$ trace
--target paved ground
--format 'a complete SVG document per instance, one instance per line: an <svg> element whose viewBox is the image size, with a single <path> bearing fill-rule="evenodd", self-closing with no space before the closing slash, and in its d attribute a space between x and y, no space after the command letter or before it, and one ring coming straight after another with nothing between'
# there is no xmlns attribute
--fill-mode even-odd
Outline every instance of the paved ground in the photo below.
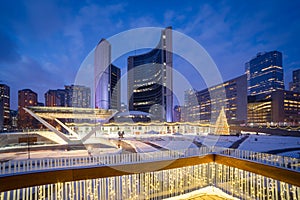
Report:
<svg viewBox="0 0 300 200"><path fill-rule="evenodd" d="M187 200L226 200L226 198L215 195L197 195L199 196L194 196L190 198L186 199Z"/></svg>

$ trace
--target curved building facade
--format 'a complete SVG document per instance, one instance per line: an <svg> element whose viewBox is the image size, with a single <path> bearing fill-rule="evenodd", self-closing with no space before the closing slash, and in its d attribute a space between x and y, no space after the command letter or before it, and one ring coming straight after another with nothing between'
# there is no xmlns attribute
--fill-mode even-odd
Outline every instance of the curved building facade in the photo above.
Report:
<svg viewBox="0 0 300 200"><path fill-rule="evenodd" d="M160 40L156 48L144 54L128 57L128 90L129 110L147 112L152 114L154 120L172 122L172 109L173 105L172 84L172 70L173 66L172 51L172 28L168 27L162 31Z"/></svg>
<svg viewBox="0 0 300 200"><path fill-rule="evenodd" d="M120 68L119 68L111 63L111 44L107 40L103 39L98 43L95 49L94 56L94 77L95 99L95 108L108 109L115 109L119 110L121 106L120 104L121 100L120 99L121 95L120 84L119 79L120 81L121 73Z"/></svg>

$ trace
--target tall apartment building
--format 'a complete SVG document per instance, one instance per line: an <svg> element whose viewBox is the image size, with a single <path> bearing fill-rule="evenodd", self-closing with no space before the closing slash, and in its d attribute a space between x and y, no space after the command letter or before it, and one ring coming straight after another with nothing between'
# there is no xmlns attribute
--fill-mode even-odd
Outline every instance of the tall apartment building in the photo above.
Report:
<svg viewBox="0 0 300 200"><path fill-rule="evenodd" d="M248 95L250 95L269 94L274 91L279 90L284 90L283 70L282 63L282 53L277 51L272 51L270 52L258 53L257 56L245 64L245 68L247 76L248 84Z"/></svg>
<svg viewBox="0 0 300 200"><path fill-rule="evenodd" d="M247 120L247 79L245 74L241 76L217 85L200 91L190 90L186 91L185 94L184 118L183 121L190 121L211 122L211 123L215 122L222 108L220 106L224 106L224 110L229 124L236 124L245 123ZM224 95L211 95L214 94L220 94L225 93Z"/></svg>
<svg viewBox="0 0 300 200"><path fill-rule="evenodd" d="M91 105L91 91L89 87L82 86L80 85L66 85L65 88L66 89L49 90L45 93L44 98L45 96L45 106L54 107L76 107L89 108Z"/></svg>
<svg viewBox="0 0 300 200"><path fill-rule="evenodd" d="M37 106L38 102L38 94L29 89L18 90L18 127L21 128L25 129L26 128L37 128L38 124L38 122L29 114L23 109L24 107L33 106Z"/></svg>
<svg viewBox="0 0 300 200"><path fill-rule="evenodd" d="M144 54L132 56L128 57L128 88L129 110L136 111L140 111L152 114L152 120L172 122L173 97L172 90L172 75L173 65L172 42L172 28L168 27L162 31L157 47Z"/></svg>
<svg viewBox="0 0 300 200"><path fill-rule="evenodd" d="M0 84L0 131L2 130L6 130L10 128L11 123L10 122L10 87L5 84Z"/></svg>
<svg viewBox="0 0 300 200"><path fill-rule="evenodd" d="M111 47L110 43L106 40L102 39L98 44L95 50L94 55L94 76L95 98L95 107L105 109L114 109L121 110L121 82L120 84L121 73L120 69L111 63Z"/></svg>

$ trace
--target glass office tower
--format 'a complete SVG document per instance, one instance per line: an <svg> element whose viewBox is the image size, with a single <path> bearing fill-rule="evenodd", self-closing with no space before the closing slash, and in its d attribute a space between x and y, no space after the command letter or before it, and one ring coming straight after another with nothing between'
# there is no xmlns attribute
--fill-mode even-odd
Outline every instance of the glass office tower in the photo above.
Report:
<svg viewBox="0 0 300 200"><path fill-rule="evenodd" d="M156 48L144 54L128 57L128 92L129 108L130 110L147 112L153 115L151 120L172 122L173 95L172 94L172 69L173 65L172 52L172 28L168 27L162 31L160 40Z"/></svg>
<svg viewBox="0 0 300 200"><path fill-rule="evenodd" d="M282 53L277 51L272 51L270 52L258 53L257 56L245 64L246 72L248 80L248 95L268 94L276 90L284 90L283 72L282 61Z"/></svg>

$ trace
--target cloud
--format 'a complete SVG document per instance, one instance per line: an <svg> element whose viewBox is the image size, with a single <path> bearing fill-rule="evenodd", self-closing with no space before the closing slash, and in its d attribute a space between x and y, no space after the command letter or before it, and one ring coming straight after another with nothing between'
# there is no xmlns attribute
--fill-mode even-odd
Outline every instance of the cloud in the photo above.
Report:
<svg viewBox="0 0 300 200"><path fill-rule="evenodd" d="M28 20L28 24L25 24L30 26L31 30L34 34L36 36L40 39L44 39L51 36L61 29L64 25L64 21L63 20L68 13L68 11L65 7L61 6L54 1L29 1L29 2L25 4Z"/></svg>
<svg viewBox="0 0 300 200"><path fill-rule="evenodd" d="M235 77L244 73L244 63L248 61L260 51L265 51L278 50L283 51L287 48L290 52L296 44L293 44L293 38L298 38L299 33L300 29L295 20L298 15L295 10L287 9L287 5L283 3L276 3L272 5L272 9L265 9L269 4L265 2L258 2L253 4L253 6L246 3L231 4L225 1L214 4L210 3L195 5L192 12L189 16L189 20L180 27L179 30L197 40L208 52L214 60L222 73L225 80ZM179 12L172 12L165 13L165 19L171 19L181 13ZM294 51L299 53L299 48Z"/></svg>
<svg viewBox="0 0 300 200"><path fill-rule="evenodd" d="M175 24L182 23L186 20L186 16L180 12L178 13L173 10L167 10L164 14L164 22L165 26L170 26Z"/></svg>
<svg viewBox="0 0 300 200"><path fill-rule="evenodd" d="M18 52L18 48L17 45L4 31L0 30L0 63L11 63L19 60L20 58L20 56Z"/></svg>
<svg viewBox="0 0 300 200"><path fill-rule="evenodd" d="M138 28L145 27L162 27L162 24L158 22L152 17L148 15L144 15L144 16L132 18L129 19L129 25L128 29Z"/></svg>

